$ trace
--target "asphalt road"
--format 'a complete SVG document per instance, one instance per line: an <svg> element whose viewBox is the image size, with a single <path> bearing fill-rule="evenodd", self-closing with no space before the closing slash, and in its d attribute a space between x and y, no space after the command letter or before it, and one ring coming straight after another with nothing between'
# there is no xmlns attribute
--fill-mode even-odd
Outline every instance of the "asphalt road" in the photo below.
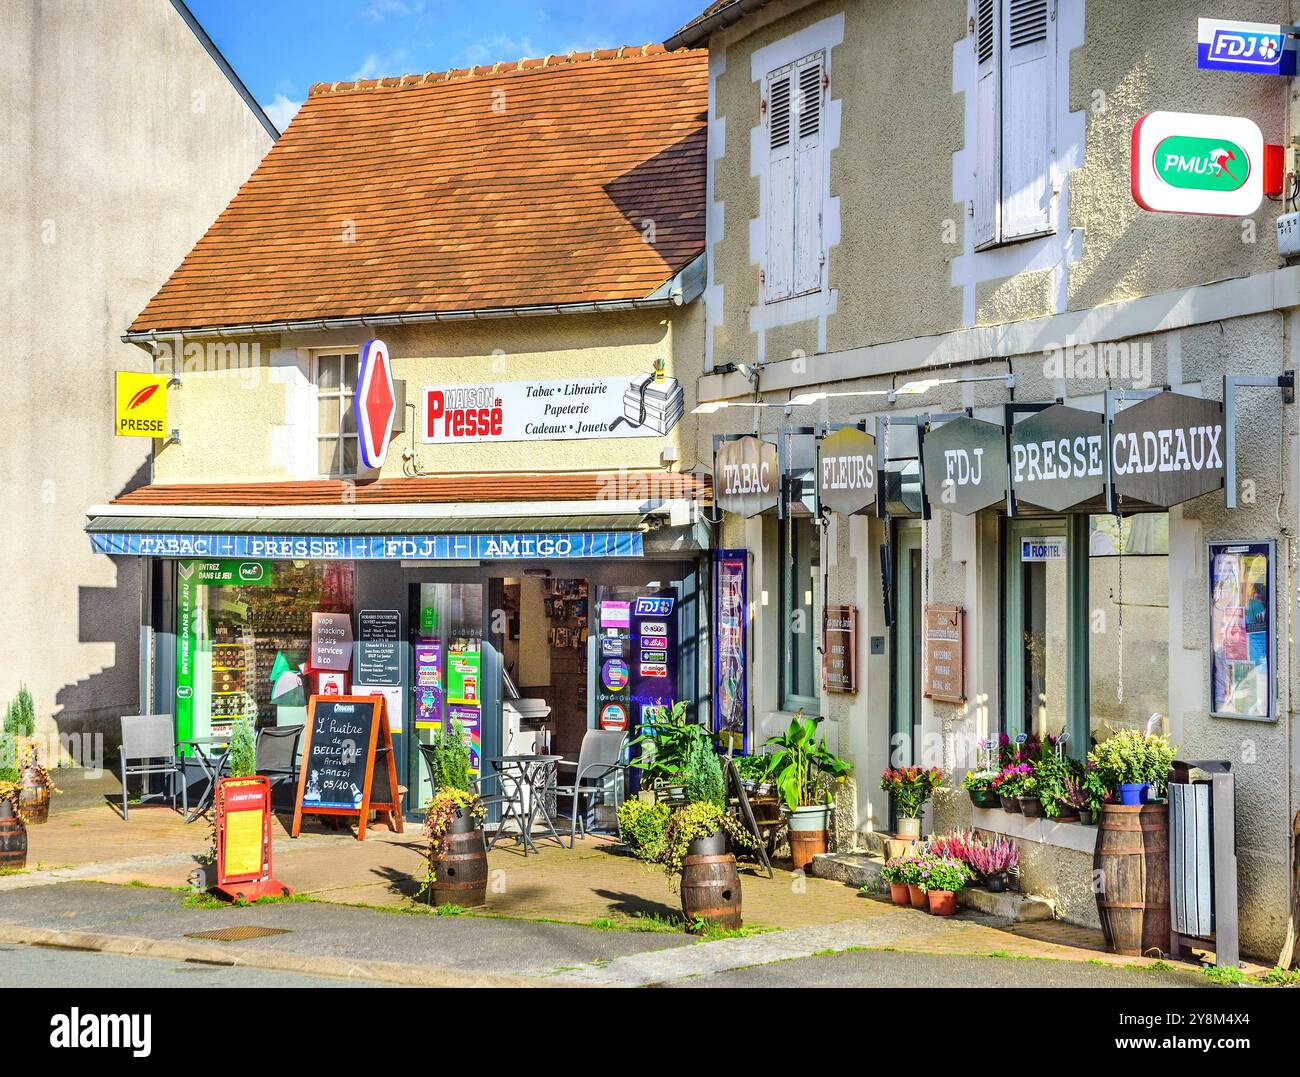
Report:
<svg viewBox="0 0 1300 1077"><path fill-rule="evenodd" d="M667 986L689 988L853 987L1064 988L1179 988L1212 987L1211 980L1196 972L1122 968L1067 961L930 955L878 950L859 950L780 961L678 980Z"/></svg>
<svg viewBox="0 0 1300 1077"><path fill-rule="evenodd" d="M219 988L223 987L260 988L300 987L304 988L369 987L365 983L252 968L243 968L40 947L0 945L0 961L8 984L42 988Z"/></svg>

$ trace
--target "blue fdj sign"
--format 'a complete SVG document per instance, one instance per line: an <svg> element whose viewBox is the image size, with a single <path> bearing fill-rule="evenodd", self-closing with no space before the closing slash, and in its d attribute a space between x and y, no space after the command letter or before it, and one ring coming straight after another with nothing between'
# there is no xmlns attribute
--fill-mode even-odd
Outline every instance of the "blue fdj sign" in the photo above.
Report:
<svg viewBox="0 0 1300 1077"><path fill-rule="evenodd" d="M673 606L673 598L669 596L643 596L636 599L634 615L638 617L657 616L666 616L671 613Z"/></svg>
<svg viewBox="0 0 1300 1077"><path fill-rule="evenodd" d="M1197 61L1200 69L1288 76L1296 75L1295 40L1289 37L1281 25L1202 18L1198 20Z"/></svg>

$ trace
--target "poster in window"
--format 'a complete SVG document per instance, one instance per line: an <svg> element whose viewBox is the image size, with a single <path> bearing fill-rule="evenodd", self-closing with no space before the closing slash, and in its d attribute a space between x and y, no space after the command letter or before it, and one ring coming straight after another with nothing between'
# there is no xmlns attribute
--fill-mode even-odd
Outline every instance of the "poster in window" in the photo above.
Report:
<svg viewBox="0 0 1300 1077"><path fill-rule="evenodd" d="M1211 652L1211 714L1216 717L1274 721L1273 695L1274 625L1272 580L1273 546L1271 542L1249 543L1209 543L1210 632Z"/></svg>
<svg viewBox="0 0 1300 1077"><path fill-rule="evenodd" d="M748 750L746 641L748 628L747 587L748 550L715 550L714 561L714 729L722 742L743 753Z"/></svg>

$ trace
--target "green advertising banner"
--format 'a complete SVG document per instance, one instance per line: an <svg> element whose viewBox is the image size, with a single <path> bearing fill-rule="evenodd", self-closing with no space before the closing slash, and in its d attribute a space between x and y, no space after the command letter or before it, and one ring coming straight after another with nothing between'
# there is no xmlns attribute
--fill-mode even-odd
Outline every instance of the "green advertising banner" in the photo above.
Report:
<svg viewBox="0 0 1300 1077"><path fill-rule="evenodd" d="M196 568L198 583L215 586L270 586L273 582L273 562L220 559L188 562Z"/></svg>
<svg viewBox="0 0 1300 1077"><path fill-rule="evenodd" d="M177 561L177 600L176 693L175 708L177 741L186 740L194 735L193 701L195 681L195 662L198 639L195 602L199 575L198 566L204 563L190 560Z"/></svg>

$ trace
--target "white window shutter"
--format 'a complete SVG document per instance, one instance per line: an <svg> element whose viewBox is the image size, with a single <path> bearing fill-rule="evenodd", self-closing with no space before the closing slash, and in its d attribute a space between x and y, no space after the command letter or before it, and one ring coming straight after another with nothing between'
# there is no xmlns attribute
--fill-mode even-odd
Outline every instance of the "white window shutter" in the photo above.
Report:
<svg viewBox="0 0 1300 1077"><path fill-rule="evenodd" d="M795 154L794 107L794 71L792 65L769 75L767 82L767 112L769 149L764 276L764 298L769 302L791 296L793 287Z"/></svg>
<svg viewBox="0 0 1300 1077"><path fill-rule="evenodd" d="M1000 0L978 0L975 39L977 70L974 107L976 111L975 140L974 244L977 248L998 240L1001 196L1000 45L1001 36Z"/></svg>
<svg viewBox="0 0 1300 1077"><path fill-rule="evenodd" d="M822 224L824 102L825 96L823 55L819 53L800 62L793 76L796 105L794 125L795 149L793 291L797 294L820 291L824 256Z"/></svg>
<svg viewBox="0 0 1300 1077"><path fill-rule="evenodd" d="M1050 17L1050 0L1002 0L1004 11L1002 23L1002 206L1001 239L1008 240L1046 232L1050 227L1055 68L1055 20Z"/></svg>

